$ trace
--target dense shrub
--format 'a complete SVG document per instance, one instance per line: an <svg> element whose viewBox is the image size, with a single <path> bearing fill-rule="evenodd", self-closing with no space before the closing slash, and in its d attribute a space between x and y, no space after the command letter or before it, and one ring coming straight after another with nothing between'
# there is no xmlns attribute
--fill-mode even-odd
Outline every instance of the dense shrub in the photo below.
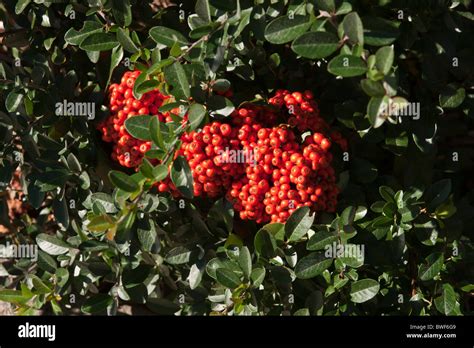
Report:
<svg viewBox="0 0 474 348"><path fill-rule="evenodd" d="M39 247L37 257L7 258L0 264L0 300L13 303L18 313L117 313L125 303L160 314L205 315L399 315L459 315L472 313L474 286L474 252L472 243L474 222L473 159L474 152L473 19L471 1L335 0L249 0L180 2L120 0L56 1L6 0L0 5L1 39L0 172L0 225L2 253L7 245ZM254 160L229 160L228 150L256 154Z"/></svg>

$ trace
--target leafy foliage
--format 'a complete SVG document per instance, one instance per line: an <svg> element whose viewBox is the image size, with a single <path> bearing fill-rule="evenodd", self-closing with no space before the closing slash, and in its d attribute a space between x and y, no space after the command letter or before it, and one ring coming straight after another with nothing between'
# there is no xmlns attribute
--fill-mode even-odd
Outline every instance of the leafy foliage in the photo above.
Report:
<svg viewBox="0 0 474 348"><path fill-rule="evenodd" d="M115 314L122 303L141 304L158 314L267 315L363 315L367 314L456 315L472 313L474 281L474 238L473 152L473 16L469 9L472 1L422 1L246 0L181 2L164 10L149 1L89 1L87 5L71 2L5 0L0 6L0 19L3 23L0 71L0 131L2 138L0 165L0 187L9 193L17 167L26 213L11 219L6 193L0 197L0 224L10 232L1 237L2 242L38 245L38 259L12 259L0 265L0 300L15 304L20 314L33 314L38 308L57 314L80 310L84 313ZM198 128L213 118L226 118L241 102L266 99L275 89L313 90L319 102L321 114L349 139L350 151L335 154L341 192L337 213L312 216L306 208L296 211L285 225L277 223L261 226L239 220L226 200L209 201L193 199L192 176L184 158L173 158L183 131ZM162 166L145 159L137 172L126 172L108 159L109 148L100 141L95 127L110 112L105 102L109 83L135 67L143 72L132 91L136 98L155 88L174 96L175 102L161 108L180 108L182 114L166 126L150 116L133 117L124 126L134 137L154 142L146 157L162 159ZM95 118L59 114L57 105L64 102L94 102ZM172 179L184 198L158 193L152 185L166 177L170 166ZM211 93L233 90L232 99ZM187 111L189 124L184 128L180 120ZM408 114L392 113L409 104Z"/></svg>

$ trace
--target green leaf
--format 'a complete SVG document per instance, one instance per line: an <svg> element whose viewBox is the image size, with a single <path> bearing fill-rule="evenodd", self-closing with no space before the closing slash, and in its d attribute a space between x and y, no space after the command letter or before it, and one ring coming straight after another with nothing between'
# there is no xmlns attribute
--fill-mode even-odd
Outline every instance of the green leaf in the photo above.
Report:
<svg viewBox="0 0 474 348"><path fill-rule="evenodd" d="M305 58L313 59L317 59L326 57L330 55L336 51L339 45L339 41L336 35L328 32L321 32L309 32L305 33L294 40L291 47L294 52L299 55Z"/></svg>
<svg viewBox="0 0 474 348"><path fill-rule="evenodd" d="M101 192L97 192L91 195L91 200L92 204L99 204L103 207L105 212L111 214L111 213L115 213L118 211L115 205L113 198L109 195L105 193Z"/></svg>
<svg viewBox="0 0 474 348"><path fill-rule="evenodd" d="M79 47L84 50L89 51L104 51L109 50L115 47L119 44L115 36L109 33L104 33L100 32L98 33L94 33L88 36L80 43Z"/></svg>
<svg viewBox="0 0 474 348"><path fill-rule="evenodd" d="M113 221L106 215L99 215L101 216L96 216L90 219L90 221L87 226L88 230L92 231L93 232L104 232L108 230L114 226Z"/></svg>
<svg viewBox="0 0 474 348"><path fill-rule="evenodd" d="M367 95L373 97L381 97L385 95L385 90L381 81L375 81L368 79L362 79L360 83L362 88Z"/></svg>
<svg viewBox="0 0 474 348"><path fill-rule="evenodd" d="M390 99L387 95L382 97L372 97L369 102L367 106L367 114L370 122L374 128L378 128L385 122L389 106Z"/></svg>
<svg viewBox="0 0 474 348"><path fill-rule="evenodd" d="M31 1L32 0L18 0L15 6L15 14L19 15L20 14L22 13Z"/></svg>
<svg viewBox="0 0 474 348"><path fill-rule="evenodd" d="M67 43L73 45L79 45L83 42L85 38L95 33L101 33L103 29L101 24L97 22L93 21L85 21L82 30L78 31L71 27L65 34L64 38Z"/></svg>
<svg viewBox="0 0 474 348"><path fill-rule="evenodd" d="M396 40L399 35L398 25L400 24L396 22L384 19L370 15L362 18L363 25L364 29L364 40L367 45L378 46L384 46L392 44Z"/></svg>
<svg viewBox="0 0 474 348"><path fill-rule="evenodd" d="M456 303L456 294L452 286L451 285L446 283L447 284L443 284L443 289L442 294L438 297L434 299L434 302L436 307L439 312L445 315L450 315L453 311L455 309Z"/></svg>
<svg viewBox="0 0 474 348"><path fill-rule="evenodd" d="M143 158L142 162L139 168L140 168L140 172L144 175L143 176L149 179L154 179L153 169L155 168L153 166L147 158Z"/></svg>
<svg viewBox="0 0 474 348"><path fill-rule="evenodd" d="M233 289L237 287L241 284L240 278L232 271L228 269L220 268L219 267L216 271L216 280L221 284L228 288Z"/></svg>
<svg viewBox="0 0 474 348"><path fill-rule="evenodd" d="M357 281L351 284L351 289L350 293L351 297L351 301L355 303L363 303L371 299L376 296L379 291L380 287L379 283L375 280L368 278L361 280Z"/></svg>
<svg viewBox="0 0 474 348"><path fill-rule="evenodd" d="M207 105L209 109L209 113L213 116L222 116L226 117L230 115L235 109L234 105L233 104L229 99L219 95L212 95L208 100L208 101Z"/></svg>
<svg viewBox="0 0 474 348"><path fill-rule="evenodd" d="M25 304L31 297L32 296L27 296L22 293L21 291L17 290L4 289L0 289L0 301L2 301L17 304Z"/></svg>
<svg viewBox="0 0 474 348"><path fill-rule="evenodd" d="M55 218L57 222L61 224L66 229L69 225L69 213L66 200L64 199L60 200L56 198L53 202L53 209Z"/></svg>
<svg viewBox="0 0 474 348"><path fill-rule="evenodd" d="M281 44L286 43L293 40L301 35L308 30L311 25L309 16L296 15L291 18L287 16L278 17L270 22L265 29L265 38L270 42L274 44Z"/></svg>
<svg viewBox="0 0 474 348"><path fill-rule="evenodd" d="M173 265L177 265L184 264L189 262L194 253L193 251L188 249L188 248L181 246L171 249L167 255L166 254L165 261L168 263Z"/></svg>
<svg viewBox="0 0 474 348"><path fill-rule="evenodd" d="M160 181L164 180L168 175L168 167L165 165L159 165L155 167L154 166L153 171L154 179L159 182Z"/></svg>
<svg viewBox="0 0 474 348"><path fill-rule="evenodd" d="M113 185L114 185L122 190L126 192L134 192L138 190L139 186L137 182L132 178L126 174L122 172L114 170L113 170L111 171L110 171L108 176Z"/></svg>
<svg viewBox="0 0 474 348"><path fill-rule="evenodd" d="M132 20L131 5L129 0L112 0L112 12L114 17L119 25L123 27L127 27L131 24Z"/></svg>
<svg viewBox="0 0 474 348"><path fill-rule="evenodd" d="M206 109L203 105L195 103L190 106L188 113L188 121L190 125L190 130L195 130L200 125L206 114Z"/></svg>
<svg viewBox="0 0 474 348"><path fill-rule="evenodd" d="M189 37L196 40L197 39L199 39L204 36L210 33L214 30L215 26L216 25L210 24L209 25L201 26L194 29L189 32Z"/></svg>
<svg viewBox="0 0 474 348"><path fill-rule="evenodd" d="M170 175L171 179L173 183L176 187L183 195L185 197L190 199L194 197L193 180L193 176L190 168L188 163L184 157L180 156L174 160Z"/></svg>
<svg viewBox="0 0 474 348"><path fill-rule="evenodd" d="M441 270L444 264L444 254L440 252L436 252L431 254L425 259L424 263L420 265L419 269L418 276L422 281L432 280Z"/></svg>
<svg viewBox="0 0 474 348"><path fill-rule="evenodd" d="M149 125L149 131L150 137L155 145L159 148L164 150L165 148L163 137L161 130L160 122L158 117L152 117L152 118Z"/></svg>
<svg viewBox="0 0 474 348"><path fill-rule="evenodd" d="M439 98L440 106L444 108L455 108L461 105L465 99L466 93L464 88L459 87L455 84L448 84L441 92Z"/></svg>
<svg viewBox="0 0 474 348"><path fill-rule="evenodd" d="M110 295L101 293L94 295L86 300L82 306L81 311L88 314L100 312L104 312L107 308L109 306L113 303L113 299Z"/></svg>
<svg viewBox="0 0 474 348"><path fill-rule="evenodd" d="M386 75L389 73L392 67L394 59L394 49L393 45L391 46L387 46L379 48L376 53L376 64L377 70Z"/></svg>
<svg viewBox="0 0 474 348"><path fill-rule="evenodd" d="M149 67L147 71L146 70L147 75L151 75L156 73L156 72L169 65L170 65L175 62L175 59L171 58L166 58L155 63L151 66ZM169 104L164 104L167 105Z"/></svg>
<svg viewBox="0 0 474 348"><path fill-rule="evenodd" d="M309 279L321 274L332 265L333 259L326 257L324 252L314 252L316 253L311 253L301 259L296 265L294 270L297 277L301 279Z"/></svg>
<svg viewBox="0 0 474 348"><path fill-rule="evenodd" d="M268 231L264 229L260 229L256 234L254 238L254 244L257 255L261 256L267 259L273 258L276 254L276 242L274 237Z"/></svg>
<svg viewBox="0 0 474 348"><path fill-rule="evenodd" d="M199 17L201 19L205 22L210 22L211 20L211 16L209 0L197 0L196 2L195 9L196 13Z"/></svg>
<svg viewBox="0 0 474 348"><path fill-rule="evenodd" d="M314 214L310 217L310 211L309 207L302 207L298 209L290 216L285 225L285 234L288 238L289 242L301 240L300 239L308 232L312 225L314 220Z"/></svg>
<svg viewBox="0 0 474 348"><path fill-rule="evenodd" d="M109 244L96 240L86 240L86 241L80 244L79 247L80 250L94 252L98 252L102 251L107 250L110 248Z"/></svg>
<svg viewBox="0 0 474 348"><path fill-rule="evenodd" d="M15 112L20 105L23 100L24 96L24 95L15 91L11 91L6 98L5 102L5 106L8 112Z"/></svg>
<svg viewBox="0 0 474 348"><path fill-rule="evenodd" d="M180 46L184 46L188 45L188 40L179 32L175 30L162 26L157 26L150 29L149 34L152 39L157 43L161 44L167 47L171 47L177 42Z"/></svg>
<svg viewBox="0 0 474 348"><path fill-rule="evenodd" d="M386 202L391 202L395 203L394 197L395 193L390 187L386 186L380 186L379 189L379 193Z"/></svg>
<svg viewBox="0 0 474 348"><path fill-rule="evenodd" d="M419 207L415 206L411 207L406 207L400 208L399 212L401 216L401 221L405 223L408 222L412 221L419 215L420 209Z"/></svg>
<svg viewBox="0 0 474 348"><path fill-rule="evenodd" d="M45 252L50 255L60 255L66 253L71 248L68 244L53 235L49 235L44 233L40 233L40 234L36 236L36 242L41 250Z"/></svg>
<svg viewBox="0 0 474 348"><path fill-rule="evenodd" d="M190 96L190 88L188 79L184 70L182 66L179 62L176 62L171 65L166 66L163 70L164 70L164 74L166 81L172 88L171 93L175 96L177 100L187 100Z"/></svg>
<svg viewBox="0 0 474 348"><path fill-rule="evenodd" d="M335 13L339 6L342 1L338 0L317 0L317 5L319 9L327 12L331 14L331 13Z"/></svg>
<svg viewBox="0 0 474 348"><path fill-rule="evenodd" d="M157 234L155 226L153 221L149 221L142 229L141 225L137 230L137 235L141 245L142 245L143 249L144 250L150 252L155 244L157 240Z"/></svg>
<svg viewBox="0 0 474 348"><path fill-rule="evenodd" d="M307 244L306 248L311 251L320 250L324 249L327 245L332 245L332 243L337 241L338 239L337 233L333 231L320 231L312 235Z"/></svg>
<svg viewBox="0 0 474 348"><path fill-rule="evenodd" d="M245 246L240 249L240 252L238 262L244 274L244 276L248 279L250 276L252 269L252 258L249 249Z"/></svg>
<svg viewBox="0 0 474 348"><path fill-rule="evenodd" d="M450 179L443 179L431 185L425 193L424 198L428 204L427 208L431 211L436 209L440 205L447 200L451 192L452 186Z"/></svg>
<svg viewBox="0 0 474 348"><path fill-rule="evenodd" d="M160 83L158 80L154 79L145 80L146 76L145 72L139 76L135 82L135 84L133 90L133 94L136 99L141 99L142 95L148 92L153 91L158 89L160 85ZM142 77L143 75L143 79L139 83L139 78Z"/></svg>
<svg viewBox="0 0 474 348"><path fill-rule="evenodd" d="M40 294L48 294L52 292L52 289L47 286L38 276L34 275L30 275L30 277L32 280L33 285L35 289L35 293Z"/></svg>
<svg viewBox="0 0 474 348"><path fill-rule="evenodd" d="M257 288L262 284L266 274L265 268L256 268L254 269L253 269L250 277L252 281L253 286Z"/></svg>
<svg viewBox="0 0 474 348"><path fill-rule="evenodd" d="M39 249L38 254L38 267L43 270L50 273L54 274L57 268L57 263L55 259L46 253Z"/></svg>
<svg viewBox="0 0 474 348"><path fill-rule="evenodd" d="M156 116L144 115L135 115L137 116L130 117L126 119L124 124L126 129L130 134L132 136L137 139L149 141L152 139L150 133L150 122L152 118L157 118Z"/></svg>
<svg viewBox="0 0 474 348"><path fill-rule="evenodd" d="M128 31L128 29L125 30L121 28L118 28L117 33L117 39L121 46L128 52L133 54L139 51L138 47L137 47L133 41L129 36Z"/></svg>
<svg viewBox="0 0 474 348"><path fill-rule="evenodd" d="M364 37L362 21L361 20L356 12L353 12L346 15L342 23L343 28L345 33L349 38L349 39L352 44L358 44L362 46L364 43Z"/></svg>
<svg viewBox="0 0 474 348"><path fill-rule="evenodd" d="M193 264L190 269L190 271L187 279L189 283L192 290L197 288L201 282L203 273L203 269L199 268L196 264Z"/></svg>
<svg viewBox="0 0 474 348"><path fill-rule="evenodd" d="M361 58L350 55L340 55L333 58L329 63L327 68L329 72L335 75L345 77L351 77L361 75L367 71L367 67L365 63Z"/></svg>
<svg viewBox="0 0 474 348"><path fill-rule="evenodd" d="M365 207L361 206L356 207L354 206L349 206L342 212L341 217L343 225L351 225L353 222L363 218L366 214L367 213L367 209Z"/></svg>

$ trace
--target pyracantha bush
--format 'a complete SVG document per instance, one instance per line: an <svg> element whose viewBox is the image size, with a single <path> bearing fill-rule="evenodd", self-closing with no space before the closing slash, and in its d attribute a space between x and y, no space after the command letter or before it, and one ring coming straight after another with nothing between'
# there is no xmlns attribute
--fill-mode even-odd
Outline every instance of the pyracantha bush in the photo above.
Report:
<svg viewBox="0 0 474 348"><path fill-rule="evenodd" d="M55 1L3 0L0 7L0 299L10 302L18 314L117 314L129 309L172 315L460 315L472 313L474 284L473 105L473 20L471 0L350 0L176 1L175 7L168 1Z"/></svg>
<svg viewBox="0 0 474 348"><path fill-rule="evenodd" d="M320 116L311 91L290 93L286 90L277 90L274 98L269 98L269 104L261 105L248 104L232 112L227 122L213 121L198 131L185 132L181 138L182 143L176 154L184 157L189 164L193 177L194 196L221 197L225 195L243 220L254 220L258 223L285 222L298 208L306 206L314 210L334 212L338 191L334 169L331 167L332 155L329 151L332 142L321 132L330 131L330 127ZM102 139L114 143L112 157L125 167L138 167L147 151L151 149L152 142L134 138L126 129L125 120L136 115L155 115L160 122L172 122L171 116L159 113L159 109L169 97L156 90L147 92L139 99L134 98L132 91L140 71L125 72L119 84L111 84L109 91L109 104L111 115L99 128L103 134ZM159 192L172 191L177 194L176 186L167 178L156 184ZM347 143L336 130L330 133L343 149L347 151Z"/></svg>

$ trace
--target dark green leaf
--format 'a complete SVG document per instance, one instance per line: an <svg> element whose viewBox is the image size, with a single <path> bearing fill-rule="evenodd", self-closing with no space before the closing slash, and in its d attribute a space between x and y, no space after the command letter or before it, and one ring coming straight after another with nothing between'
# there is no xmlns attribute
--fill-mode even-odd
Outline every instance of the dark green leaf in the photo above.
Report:
<svg viewBox="0 0 474 348"><path fill-rule="evenodd" d="M60 255L65 253L69 250L70 246L66 243L58 238L52 235L44 234L46 233L42 233L36 236L36 241L40 249L50 255Z"/></svg>
<svg viewBox="0 0 474 348"><path fill-rule="evenodd" d="M328 245L332 245L332 243L337 241L338 239L337 233L336 233L332 231L319 231L314 234L309 240L307 244L307 250L315 251L316 250L320 250L324 249Z"/></svg>
<svg viewBox="0 0 474 348"><path fill-rule="evenodd" d="M130 117L126 119L124 124L126 129L130 134L132 136L137 139L144 140L148 141L152 139L150 133L150 122L152 118L157 118L156 116L142 115L135 115L137 116Z"/></svg>
<svg viewBox="0 0 474 348"><path fill-rule="evenodd" d="M344 77L351 77L361 75L367 71L367 67L365 63L361 58L349 55L340 55L335 57L329 62L328 67L328 71L333 74Z"/></svg>
<svg viewBox="0 0 474 348"><path fill-rule="evenodd" d="M376 53L376 66L378 70L379 71L385 75L389 73L392 67L394 59L394 50L393 45L391 46L387 46L379 48Z"/></svg>
<svg viewBox="0 0 474 348"><path fill-rule="evenodd" d="M333 259L326 257L324 252L315 252L308 255L302 258L297 264L295 268L295 273L298 278L303 279L309 279L321 274L328 268L332 265Z"/></svg>
<svg viewBox="0 0 474 348"><path fill-rule="evenodd" d="M273 258L276 254L276 242L273 236L269 232L264 229L260 229L256 234L254 240L254 244L256 253L261 256L268 259Z"/></svg>
<svg viewBox="0 0 474 348"><path fill-rule="evenodd" d="M94 33L86 37L80 44L80 48L87 51L104 51L109 50L115 47L119 44L115 36L109 33L104 33L98 32L100 33Z"/></svg>
<svg viewBox="0 0 474 348"><path fill-rule="evenodd" d="M167 82L172 88L171 93L175 96L177 100L187 100L190 96L190 87L188 79L186 75L185 71L182 66L179 62L176 62L171 65L169 65L164 68L164 72L165 78Z"/></svg>
<svg viewBox="0 0 474 348"><path fill-rule="evenodd" d="M125 173L118 171L113 170L109 172L109 178L112 183L113 184L117 187L126 192L134 192L138 190L139 186L137 182Z"/></svg>
<svg viewBox="0 0 474 348"><path fill-rule="evenodd" d="M234 289L234 288L238 287L241 283L241 282L238 276L231 270L222 268L218 268L216 271L216 278L218 282L228 288Z"/></svg>
<svg viewBox="0 0 474 348"><path fill-rule="evenodd" d="M188 119L190 126L190 130L194 130L200 125L206 114L206 110L204 106L196 103L191 105L188 112Z"/></svg>
<svg viewBox="0 0 474 348"><path fill-rule="evenodd" d="M376 296L379 291L380 287L379 283L375 280L367 278L362 280L357 281L351 284L351 289L350 293L351 297L351 301L355 303L363 303L371 299Z"/></svg>
<svg viewBox="0 0 474 348"><path fill-rule="evenodd" d="M106 294L99 293L99 294L94 295L86 300L82 306L81 309L82 312L90 314L93 313L104 312L107 308L109 306L113 303L113 299L110 295Z"/></svg>
<svg viewBox="0 0 474 348"><path fill-rule="evenodd" d="M157 26L150 29L149 34L152 39L157 43L161 44L167 47L172 47L176 41L180 46L184 46L188 45L187 39L179 32L175 30L162 26Z"/></svg>
<svg viewBox="0 0 474 348"><path fill-rule="evenodd" d="M424 263L420 265L418 275L421 280L425 281L433 279L441 270L444 264L444 254L437 252L431 254L425 259Z"/></svg>
<svg viewBox="0 0 474 348"><path fill-rule="evenodd" d="M251 255L248 248L245 246L240 249L239 260L239 264L246 278L249 278L252 270L252 260Z"/></svg>
<svg viewBox="0 0 474 348"><path fill-rule="evenodd" d="M308 30L311 24L309 16L296 15L291 18L289 16L285 16L279 17L270 22L265 29L265 38L270 42L274 44L282 44L293 40L301 35Z"/></svg>
<svg viewBox="0 0 474 348"><path fill-rule="evenodd" d="M321 32L309 32L305 33L294 40L291 47L294 52L299 55L306 58L313 59L317 59L326 57L330 55L337 50L339 44L337 36L331 33L327 32Z"/></svg>
<svg viewBox="0 0 474 348"><path fill-rule="evenodd" d="M171 179L173 183L176 187L183 195L185 197L190 199L194 197L193 180L193 176L191 171L189 165L184 157L180 156L174 160L170 175Z"/></svg>
<svg viewBox="0 0 474 348"><path fill-rule="evenodd" d="M346 15L342 23L345 34L349 37L350 42L353 44L358 44L362 46L364 42L364 37L362 21L361 20L356 12L353 12Z"/></svg>
<svg viewBox="0 0 474 348"><path fill-rule="evenodd" d="M287 221L285 225L285 234L290 242L299 240L308 232L311 227L314 220L314 214L310 217L310 211L309 207L301 207L294 212Z"/></svg>

